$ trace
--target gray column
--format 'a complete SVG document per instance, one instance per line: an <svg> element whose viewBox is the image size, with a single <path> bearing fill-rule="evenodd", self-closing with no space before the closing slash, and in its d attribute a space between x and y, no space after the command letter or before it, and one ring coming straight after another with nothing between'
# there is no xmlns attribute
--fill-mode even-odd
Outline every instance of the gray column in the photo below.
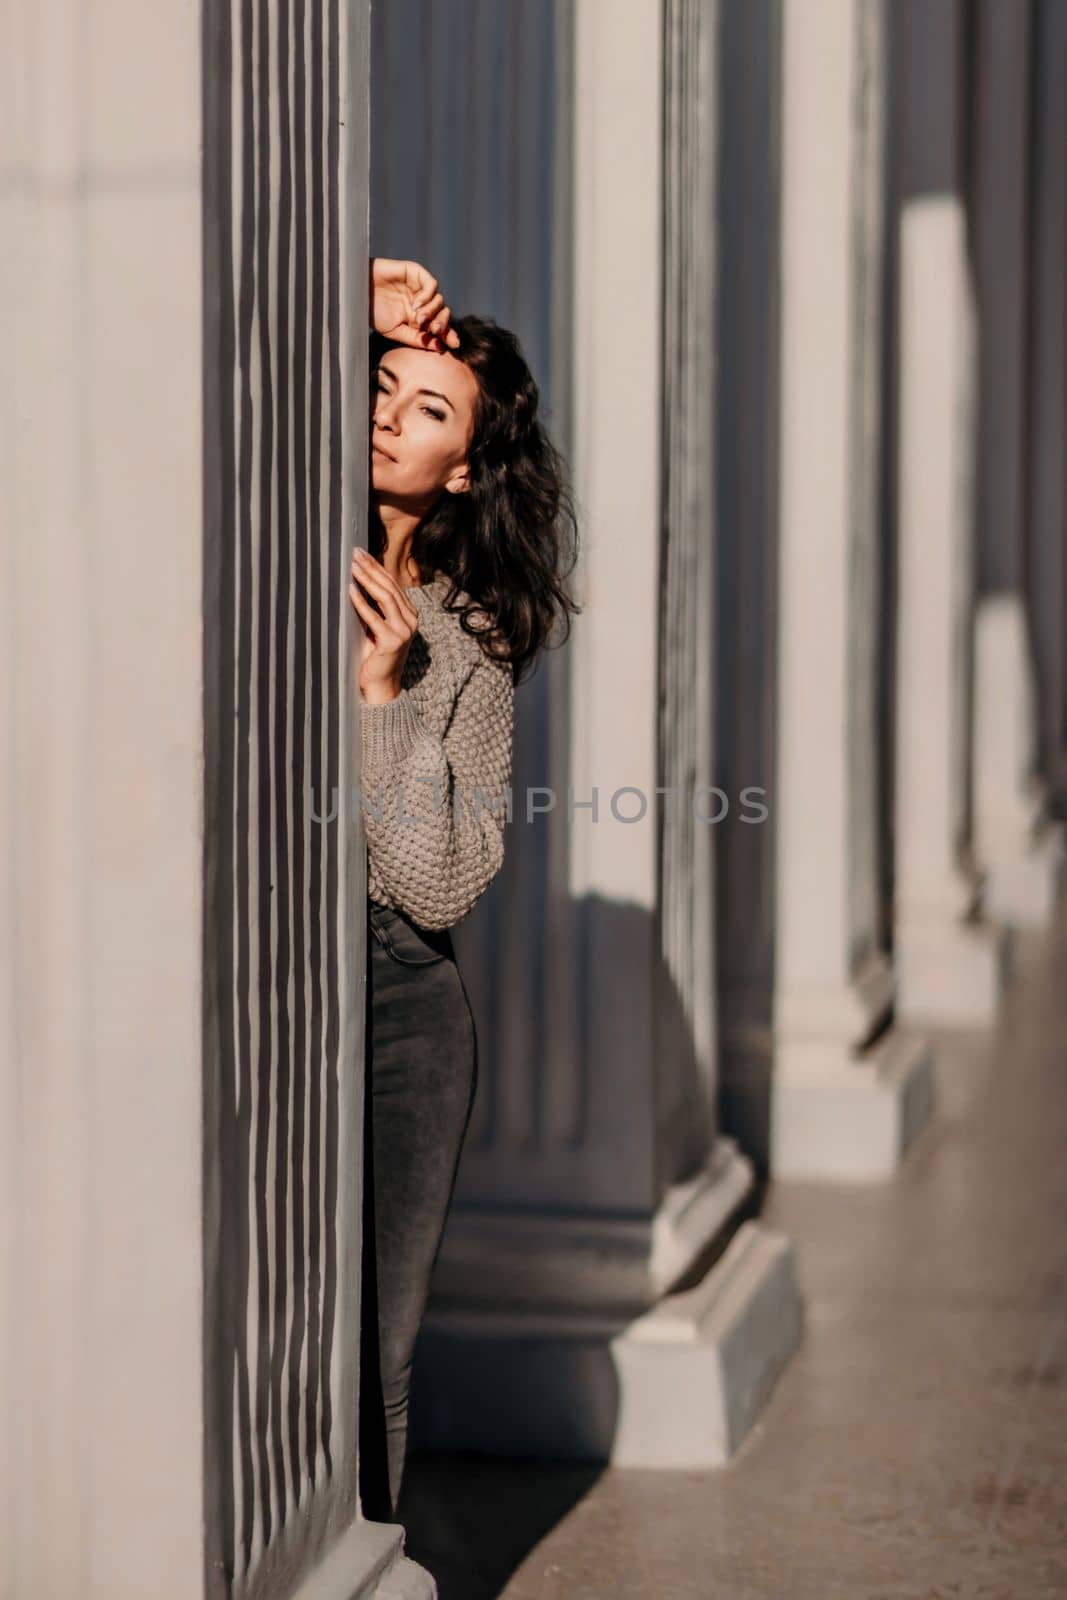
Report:
<svg viewBox="0 0 1067 1600"><path fill-rule="evenodd" d="M358 698L352 665L360 628L346 600L349 549L365 539L369 5L306 0L249 8L230 0L208 6L205 388L205 871L205 1332L207 1363L207 1502L218 1507L205 1558L210 1593L333 1595L340 1568L349 1594L371 1594L383 1573L407 1595L434 1593L430 1577L400 1557L402 1529L362 1523L357 1502L366 873L358 800Z"/></svg>
<svg viewBox="0 0 1067 1600"><path fill-rule="evenodd" d="M1030 374L1028 460L1030 479L1027 578L1028 603L1033 627L1038 693L1038 746L1041 770L1047 784L1050 814L1061 820L1067 818L1067 470L1064 463L1064 441L1067 436L1067 187L1063 180L1063 159L1067 144L1067 9L1060 0L1035 0L1033 70L1031 269L1029 282L1031 370Z"/></svg>
<svg viewBox="0 0 1067 1600"><path fill-rule="evenodd" d="M1037 772L1037 712L1032 640L1026 602L1026 533L1030 500L1027 395L1031 362L1027 308L1030 285L1031 209L1031 116L1034 14L1032 0L976 0L977 34L972 176L978 310L980 327L977 491L978 577L975 653L975 833L979 860L986 873L984 903L990 915L1012 924L1042 925L1051 914L1062 866L1060 830L1041 829L1046 797Z"/></svg>
<svg viewBox="0 0 1067 1600"><path fill-rule="evenodd" d="M961 183L964 70L963 0L908 0L895 11L900 69L900 195L898 251L898 382L895 840L897 1010L900 1015L956 1022L986 1021L994 1015L1001 988L1003 941L996 929L974 921L978 884L971 853L970 746L973 668L975 452L977 325Z"/></svg>
<svg viewBox="0 0 1067 1600"><path fill-rule="evenodd" d="M977 490L977 580L980 595L1018 592L1023 575L1026 484L1026 390L1028 363L1026 302L1030 241L1030 120L1033 0L975 0L976 40L974 77L972 194L977 299L980 324Z"/></svg>
<svg viewBox="0 0 1067 1600"><path fill-rule="evenodd" d="M798 1331L787 1244L748 1230L723 1268L750 1284L726 1319L749 1327L759 1380L742 1391L710 1332L726 1278L703 1278L700 1309L663 1293L732 1226L753 1179L750 1163L716 1133L712 834L712 744L713 206L715 8L695 4L422 6L379 15L378 60L425 47L426 75L409 86L432 105L438 139L421 123L405 149L403 104L381 106L400 141L379 143L377 247L394 254L397 239L432 264L458 308L488 311L518 332L541 380L551 430L575 463L584 553L577 587L584 607L566 651L553 652L517 699L516 813L503 871L455 941L479 1015L480 1094L416 1364L414 1440L427 1445L604 1456L645 1465L721 1459L737 1445ZM408 184L462 191L463 231L446 225L451 199L410 233L398 197ZM677 1341L690 1341L718 1402L686 1415L684 1364L663 1360ZM540 785L556 794L550 818L530 821L526 795ZM463 67L491 49L502 69L493 77ZM776 1308L766 1327L746 1323L757 1303Z"/></svg>
<svg viewBox="0 0 1067 1600"><path fill-rule="evenodd" d="M717 781L734 803L715 831L720 1102L723 1130L737 1137L763 1177L768 1173L774 960L774 839L778 464L778 286L780 201L780 8L776 0L746 0L720 9L716 361L716 575L715 752Z"/></svg>
<svg viewBox="0 0 1067 1600"><path fill-rule="evenodd" d="M206 767L207 964L212 990L206 1026L208 1170L206 1317L210 1340L208 1481L224 1512L209 1564L251 1595L269 1591L282 1560L303 1573L330 1520L351 1521L355 1511L355 1437L359 1286L351 1235L356 1218L360 1075L348 1069L362 1051L360 1005L343 931L349 806L338 802L349 740L345 698L346 491L340 449L350 363L343 360L348 273L357 298L367 272L355 202L366 185L366 114L356 90L346 120L348 35L334 5L247 7L221 0L210 8L207 246L208 319L205 363L208 615ZM366 407L356 404L345 429L355 462L365 435ZM340 131L345 123L362 176L350 196ZM349 14L356 32L367 17L361 6Z"/></svg>

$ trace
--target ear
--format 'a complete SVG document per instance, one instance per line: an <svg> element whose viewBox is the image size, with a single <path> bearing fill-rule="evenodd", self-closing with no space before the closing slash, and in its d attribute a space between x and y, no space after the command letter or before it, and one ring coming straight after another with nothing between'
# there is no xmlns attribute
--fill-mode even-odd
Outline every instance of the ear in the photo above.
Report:
<svg viewBox="0 0 1067 1600"><path fill-rule="evenodd" d="M450 477L445 486L447 491L452 494L460 494L469 491L469 480L468 467L464 465L456 470L454 474Z"/></svg>

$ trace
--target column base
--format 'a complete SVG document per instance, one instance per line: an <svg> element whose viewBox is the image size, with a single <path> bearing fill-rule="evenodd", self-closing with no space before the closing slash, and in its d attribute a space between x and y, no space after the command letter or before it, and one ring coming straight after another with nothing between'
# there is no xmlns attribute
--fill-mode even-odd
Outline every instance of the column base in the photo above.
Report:
<svg viewBox="0 0 1067 1600"><path fill-rule="evenodd" d="M984 913L990 921L1003 923L1010 927L1041 930L1048 927L1054 918L1056 905L1063 888L1065 873L1065 858L1062 827L1057 826L1045 829L1026 853L1014 859L990 863L985 874L982 899Z"/></svg>
<svg viewBox="0 0 1067 1600"><path fill-rule="evenodd" d="M895 1175L909 1146L931 1116L935 1101L933 1052L927 1039L895 1029L857 1057L831 1045L782 1045L776 1053L771 1110L770 1172L773 1178L838 1181L882 1181Z"/></svg>
<svg viewBox="0 0 1067 1600"><path fill-rule="evenodd" d="M669 1188L654 1216L496 1212L456 1209L450 1218L431 1286L431 1307L562 1307L632 1316L644 1312L737 1224L740 1213L755 1187L754 1168L732 1137L719 1136L704 1167L692 1178Z"/></svg>
<svg viewBox="0 0 1067 1600"><path fill-rule="evenodd" d="M373 1600L438 1600L437 1584L429 1572L409 1558L400 1555L386 1571L378 1584L368 1595L373 1595Z"/></svg>
<svg viewBox="0 0 1067 1600"><path fill-rule="evenodd" d="M411 1435L414 1448L447 1451L466 1449L507 1456L596 1460L619 1466L680 1469L721 1465L737 1452L803 1334L803 1313L791 1245L786 1238L747 1220L696 1287L666 1296L641 1317L624 1321L576 1309L430 1309L420 1337L411 1402Z"/></svg>
<svg viewBox="0 0 1067 1600"><path fill-rule="evenodd" d="M976 1027L992 1022L997 1014L1007 972L1010 939L1006 929L996 924L946 922L898 929L895 944L897 983L896 1014L901 1020Z"/></svg>
<svg viewBox="0 0 1067 1600"><path fill-rule="evenodd" d="M432 1575L416 1563L403 1555L404 1530L400 1525L358 1521L350 1527L330 1549L314 1571L300 1584L294 1595L294 1600L437 1600L438 1590Z"/></svg>
<svg viewBox="0 0 1067 1600"><path fill-rule="evenodd" d="M786 1363L802 1341L804 1316L789 1239L750 1220L741 1225L722 1257L695 1288L666 1297L613 1343L621 1402L609 1459L617 1466L687 1469L721 1465L733 1456L756 1421Z"/></svg>

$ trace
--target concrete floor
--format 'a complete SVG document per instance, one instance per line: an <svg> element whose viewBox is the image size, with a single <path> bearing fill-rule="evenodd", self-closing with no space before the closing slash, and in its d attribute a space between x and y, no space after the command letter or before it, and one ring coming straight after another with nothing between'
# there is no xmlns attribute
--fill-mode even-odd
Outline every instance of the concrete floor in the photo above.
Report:
<svg viewBox="0 0 1067 1600"><path fill-rule="evenodd" d="M1067 1598L1067 911L1066 907L1053 934L1019 940L1016 974L998 1027L983 1033L936 1033L938 1109L893 1183L875 1188L772 1183L762 1215L794 1241L807 1312L807 1335L754 1430L729 1466L710 1472L663 1473L451 1457L411 1459L401 1507L409 1552L436 1573L442 1600L987 1600Z"/></svg>

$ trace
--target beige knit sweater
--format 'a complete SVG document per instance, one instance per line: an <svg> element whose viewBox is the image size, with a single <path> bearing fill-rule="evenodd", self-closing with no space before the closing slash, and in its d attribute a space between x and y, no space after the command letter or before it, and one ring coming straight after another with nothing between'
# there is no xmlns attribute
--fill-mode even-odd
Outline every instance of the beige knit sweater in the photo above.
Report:
<svg viewBox="0 0 1067 1600"><path fill-rule="evenodd" d="M450 580L441 574L429 584L405 590L420 617L402 672L400 695L384 705L361 704L361 736L363 815L368 851L368 899L403 911L422 927L438 930L452 927L469 913L503 864L505 824L510 811L514 687L510 667L490 661L476 640L463 633L458 618L442 609Z"/></svg>

